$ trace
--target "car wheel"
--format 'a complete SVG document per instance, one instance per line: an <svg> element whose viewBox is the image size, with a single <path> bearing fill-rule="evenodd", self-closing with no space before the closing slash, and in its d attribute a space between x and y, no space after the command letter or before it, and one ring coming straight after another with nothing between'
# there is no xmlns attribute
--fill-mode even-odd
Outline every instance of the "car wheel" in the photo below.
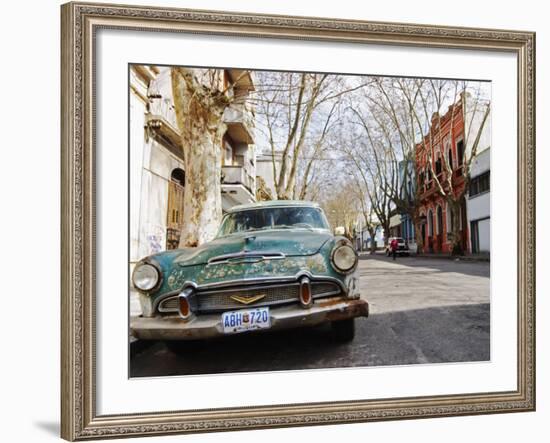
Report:
<svg viewBox="0 0 550 443"><path fill-rule="evenodd" d="M183 355L201 348L201 342L197 341L177 340L167 340L163 342L168 349L168 350L175 354L179 355Z"/></svg>
<svg viewBox="0 0 550 443"><path fill-rule="evenodd" d="M335 321L331 322L332 330L332 335L334 339L338 342L343 343L347 342L352 341L355 335L355 318L345 320Z"/></svg>

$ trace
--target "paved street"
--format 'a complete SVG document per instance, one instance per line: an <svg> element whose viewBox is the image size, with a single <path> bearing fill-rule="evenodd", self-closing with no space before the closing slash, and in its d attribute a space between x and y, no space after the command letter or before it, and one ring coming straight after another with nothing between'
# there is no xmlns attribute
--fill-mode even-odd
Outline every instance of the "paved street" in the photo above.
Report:
<svg viewBox="0 0 550 443"><path fill-rule="evenodd" d="M329 326L264 334L243 334L205 343L189 350L188 355L180 356L171 353L160 341L133 356L130 366L131 377L150 376L284 370L363 366L400 365L427 363L482 361L490 359L489 263L432 258L402 257L394 261L381 255L360 257L361 293L370 303L371 313L369 319L356 319L356 337L350 344L339 344L331 341Z"/></svg>

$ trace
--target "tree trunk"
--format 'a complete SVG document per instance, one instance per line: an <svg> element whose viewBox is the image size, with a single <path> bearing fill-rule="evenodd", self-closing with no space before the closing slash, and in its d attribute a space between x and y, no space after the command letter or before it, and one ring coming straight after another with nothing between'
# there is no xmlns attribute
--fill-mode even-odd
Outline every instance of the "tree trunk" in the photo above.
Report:
<svg viewBox="0 0 550 443"><path fill-rule="evenodd" d="M376 233L376 229L368 229L369 234L371 239L370 246L370 253L371 255L375 254L376 250L376 237L375 239Z"/></svg>
<svg viewBox="0 0 550 443"><path fill-rule="evenodd" d="M424 240L422 236L422 231L420 223L418 218L413 218L413 222L415 233L415 237L417 245L417 254L422 254L424 251Z"/></svg>
<svg viewBox="0 0 550 443"><path fill-rule="evenodd" d="M222 136L218 134L206 133L196 140L197 144L188 147L189 151L185 164L186 170L186 183L184 197L183 226L180 241L180 247L191 246L197 246L213 239L217 231L222 216L221 191L221 150Z"/></svg>
<svg viewBox="0 0 550 443"><path fill-rule="evenodd" d="M223 122L223 112L229 103L222 92L213 85L209 89L200 84L191 71L184 68L172 68L172 87L178 126L180 130L185 162L185 182L183 224L179 247L194 247L210 240L214 237L219 225L222 213L221 196L221 176L222 138L227 126Z"/></svg>
<svg viewBox="0 0 550 443"><path fill-rule="evenodd" d="M389 234L390 234L389 222L384 224L383 223L382 227L384 231L384 246L387 247L388 245Z"/></svg>

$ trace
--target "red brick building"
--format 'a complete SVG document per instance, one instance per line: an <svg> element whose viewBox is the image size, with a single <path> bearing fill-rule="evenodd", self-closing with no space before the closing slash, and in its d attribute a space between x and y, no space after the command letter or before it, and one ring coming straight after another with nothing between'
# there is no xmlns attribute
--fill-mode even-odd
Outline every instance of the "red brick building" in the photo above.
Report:
<svg viewBox="0 0 550 443"><path fill-rule="evenodd" d="M434 175L436 175L446 194L450 191L448 183L447 160L452 169L451 186L452 191L456 196L464 190L463 161L465 145L464 138L464 120L461 100L450 106L446 114L440 117L436 114L433 115L429 131L421 143L416 146L416 170L421 202L419 210L421 221L420 231L423 239L424 252L450 253L452 249L452 225L451 210L446 201L439 191ZM468 231L465 200L462 200L459 224L462 247L465 252L469 252ZM431 162L431 169L428 162Z"/></svg>

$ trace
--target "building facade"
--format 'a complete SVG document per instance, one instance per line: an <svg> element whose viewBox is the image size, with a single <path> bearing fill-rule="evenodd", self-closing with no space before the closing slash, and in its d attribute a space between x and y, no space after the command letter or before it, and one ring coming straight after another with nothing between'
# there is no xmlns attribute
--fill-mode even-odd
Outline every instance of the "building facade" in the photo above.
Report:
<svg viewBox="0 0 550 443"><path fill-rule="evenodd" d="M472 253L481 254L488 254L490 251L490 180L490 149L486 149L476 156L472 163L470 182L467 199L467 210L468 224L470 231L470 249Z"/></svg>
<svg viewBox="0 0 550 443"><path fill-rule="evenodd" d="M462 99L450 106L446 114L440 117L436 113L432 117L431 125L422 143L417 144L416 155L417 182L419 187L421 203L419 209L422 221L420 228L425 252L438 253L452 253L453 231L451 208L446 199L439 191L434 173L448 195L451 191L457 199L461 194L458 224L461 248L466 253L472 252L468 212L464 162L472 151L472 146L480 127L483 116L478 107L474 107L468 94L466 100ZM489 149L491 126L489 116L481 132L477 150L478 155ZM448 176L447 163L451 171L451 177ZM467 109L462 108L466 102ZM450 180L451 188L447 185ZM486 212L490 210L487 205Z"/></svg>
<svg viewBox="0 0 550 443"><path fill-rule="evenodd" d="M421 200L420 213L424 221L420 234L424 241L424 251L436 253L452 253L453 231L451 208L444 196L439 192L435 178L431 174L435 174L444 188L445 193L453 193L455 199L461 195L458 223L458 230L461 249L466 253L472 253L472 245L467 201L470 196L464 195L465 179L465 159L469 158L475 138L479 131L483 117L479 104L483 101L475 103L468 94L465 100L461 99L450 107L444 116L433 115L431 125L422 143L416 145L416 171ZM491 136L491 120L489 115L481 132L477 149L477 156L481 155L490 148ZM480 212L487 215L491 209L487 198L479 203L485 206ZM448 176L447 164L449 165L452 176ZM482 231L485 236L485 227L482 222ZM451 188L446 184L451 181ZM463 110L464 102L467 108Z"/></svg>
<svg viewBox="0 0 550 443"><path fill-rule="evenodd" d="M274 167L277 173L279 173L282 160L282 151L277 151L273 153L270 151L257 152L256 160L257 200L272 200L277 199L276 182ZM287 183L283 183L284 186Z"/></svg>
<svg viewBox="0 0 550 443"><path fill-rule="evenodd" d="M404 213L400 214L399 213L394 215L390 219L390 237L397 237L402 238L409 247L409 248L413 254L417 251L417 247L416 238L413 220L409 214Z"/></svg>
<svg viewBox="0 0 550 443"><path fill-rule="evenodd" d="M177 124L172 94L170 67L132 65L130 71L129 165L130 199L130 261L134 263L143 257L161 251L178 247L184 211L185 175L184 149ZM240 70L218 70L219 78L232 86L228 92L235 95L235 99L223 115L227 128L222 145L222 209L226 210L238 204L254 202L256 186L254 133L255 123L254 109L248 98L254 87L253 74ZM200 79L201 70L197 70L197 75Z"/></svg>
<svg viewBox="0 0 550 443"><path fill-rule="evenodd" d="M419 211L422 222L420 231L423 238L424 252L435 253L450 253L452 248L452 221L450 215L450 209L444 196L439 192L433 174L437 175L439 182L443 185L447 180L448 172L444 162L448 162L452 171L451 183L453 190L457 196L464 191L465 182L463 172L463 163L465 145L464 136L464 121L461 101L450 106L446 114L440 117L436 114L433 115L429 132L425 137L423 142L417 145L416 156L416 162L418 182L420 193L420 207ZM467 252L469 239L466 218L466 205L465 200L460 203L459 232L462 249Z"/></svg>
<svg viewBox="0 0 550 443"><path fill-rule="evenodd" d="M370 251L371 245L375 244L374 245L375 249L384 249L384 230L381 226L377 226L375 233L374 238L372 238L366 227L362 229L356 233L354 243L356 250L361 251Z"/></svg>

